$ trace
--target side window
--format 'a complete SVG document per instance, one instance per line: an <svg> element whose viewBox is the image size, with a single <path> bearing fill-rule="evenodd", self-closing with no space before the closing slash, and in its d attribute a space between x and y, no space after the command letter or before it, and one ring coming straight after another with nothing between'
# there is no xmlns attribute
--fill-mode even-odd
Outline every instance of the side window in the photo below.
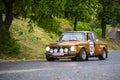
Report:
<svg viewBox="0 0 120 80"><path fill-rule="evenodd" d="M94 41L93 34L92 33L88 33L88 34L87 38L88 36L87 40L89 40Z"/></svg>
<svg viewBox="0 0 120 80"><path fill-rule="evenodd" d="M97 36L94 32L93 34L93 37L94 41L98 40Z"/></svg>

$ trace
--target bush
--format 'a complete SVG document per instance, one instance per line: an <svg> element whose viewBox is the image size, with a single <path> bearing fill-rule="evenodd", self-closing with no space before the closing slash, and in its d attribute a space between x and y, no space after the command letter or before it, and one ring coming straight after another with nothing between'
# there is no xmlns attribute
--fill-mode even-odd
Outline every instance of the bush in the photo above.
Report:
<svg viewBox="0 0 120 80"><path fill-rule="evenodd" d="M15 39L10 39L6 40L4 43L0 43L0 53L7 54L14 54L19 53L20 49L20 46Z"/></svg>
<svg viewBox="0 0 120 80"><path fill-rule="evenodd" d="M47 32L53 32L57 34L61 34L60 27L60 22L59 22L53 18L51 19L47 19L42 21L42 23L38 24L41 28L42 28Z"/></svg>

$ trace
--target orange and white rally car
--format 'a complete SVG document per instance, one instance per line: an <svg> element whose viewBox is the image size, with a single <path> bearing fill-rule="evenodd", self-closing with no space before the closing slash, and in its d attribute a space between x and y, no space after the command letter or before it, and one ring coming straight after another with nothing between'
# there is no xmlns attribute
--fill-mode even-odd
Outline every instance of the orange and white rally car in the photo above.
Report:
<svg viewBox="0 0 120 80"><path fill-rule="evenodd" d="M51 44L46 45L46 57L47 61L52 61L60 59L67 59L65 58L71 59L75 61L81 61L88 60L89 57L98 57L100 61L101 60L105 60L108 56L108 45L104 42L100 40L99 41L95 33L90 31L69 31L67 32L62 33L62 34L57 42L49 43Z"/></svg>

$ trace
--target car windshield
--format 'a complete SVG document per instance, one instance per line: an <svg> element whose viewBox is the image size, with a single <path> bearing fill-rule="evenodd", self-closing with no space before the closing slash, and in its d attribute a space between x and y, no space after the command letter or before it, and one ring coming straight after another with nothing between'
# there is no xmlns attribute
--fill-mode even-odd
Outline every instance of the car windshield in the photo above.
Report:
<svg viewBox="0 0 120 80"><path fill-rule="evenodd" d="M65 32L67 33L63 33L60 38L59 41L84 41L85 39L85 33L81 32Z"/></svg>

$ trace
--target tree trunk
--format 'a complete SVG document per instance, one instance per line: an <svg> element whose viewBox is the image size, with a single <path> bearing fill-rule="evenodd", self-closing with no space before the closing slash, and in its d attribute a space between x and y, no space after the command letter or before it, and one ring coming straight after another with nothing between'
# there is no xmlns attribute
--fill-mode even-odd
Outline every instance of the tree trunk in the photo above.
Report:
<svg viewBox="0 0 120 80"><path fill-rule="evenodd" d="M1 43L6 41L6 40L11 38L10 35L9 29L11 24L12 24L13 18L12 7L14 0L3 0L3 1L5 8L6 12L5 13L5 20L3 21L2 13L0 13L0 39Z"/></svg>
<svg viewBox="0 0 120 80"><path fill-rule="evenodd" d="M2 13L0 13L0 44L3 43L4 39L4 32L5 32L3 28L6 28L4 27L3 26L4 22L3 21Z"/></svg>
<svg viewBox="0 0 120 80"><path fill-rule="evenodd" d="M0 13L0 28L3 24L3 22L2 13Z"/></svg>
<svg viewBox="0 0 120 80"><path fill-rule="evenodd" d="M76 31L77 21L77 17L75 17L74 26L74 31Z"/></svg>
<svg viewBox="0 0 120 80"><path fill-rule="evenodd" d="M102 38L106 38L106 22L103 18L101 22L102 34Z"/></svg>

